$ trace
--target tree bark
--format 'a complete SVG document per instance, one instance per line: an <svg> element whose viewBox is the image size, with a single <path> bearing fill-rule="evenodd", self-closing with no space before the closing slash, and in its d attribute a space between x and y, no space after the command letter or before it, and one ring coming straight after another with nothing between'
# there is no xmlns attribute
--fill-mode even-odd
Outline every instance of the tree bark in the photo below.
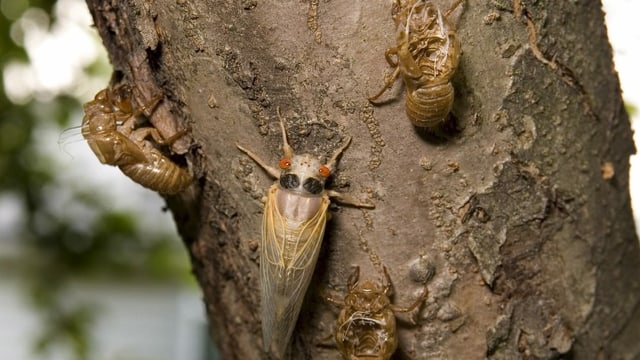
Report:
<svg viewBox="0 0 640 360"><path fill-rule="evenodd" d="M187 193L167 199L192 260L194 273L202 287L212 335L224 359L262 359L259 310L259 242L262 207L260 200L273 181L235 147L240 143L275 165L282 153L276 106L283 112L292 146L298 153L331 154L349 134L354 140L343 156L330 187L375 202L375 211L335 206L324 237L323 249L291 344L295 359L336 359L336 348L318 345L333 331L336 311L322 299L327 289L343 293L352 265L360 265L362 278L382 279L382 265L388 268L395 285L395 304L406 305L415 299L428 279L430 296L417 315L400 323L400 354L408 358L495 359L531 358L628 359L640 357L640 280L640 253L632 219L628 189L628 158L635 151L599 2L535 0L466 1L452 15L464 52L453 82L456 92L453 110L458 132L444 140L418 132L406 118L401 80L383 97L390 100L375 108L366 100L384 84L384 74L391 71L383 56L386 49L395 45L395 25L390 16L391 1L324 1L86 0L116 69L137 86L142 99L163 93L167 96L150 120L166 137L187 126L192 132L192 139L185 138L173 145L173 152L187 157L197 181ZM444 0L438 4L443 10L451 5Z"/></svg>

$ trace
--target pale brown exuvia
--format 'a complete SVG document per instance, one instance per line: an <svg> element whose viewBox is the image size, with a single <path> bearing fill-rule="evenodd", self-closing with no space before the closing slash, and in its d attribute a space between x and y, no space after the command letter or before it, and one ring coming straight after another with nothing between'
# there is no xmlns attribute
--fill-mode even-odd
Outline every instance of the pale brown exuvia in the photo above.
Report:
<svg viewBox="0 0 640 360"><path fill-rule="evenodd" d="M81 127L81 131L88 144L101 163L116 166L126 175L139 184L152 190L167 194L176 194L187 188L192 183L192 177L186 168L179 166L160 151L157 145L169 145L178 138L184 135L185 131L180 132L168 139L164 139L153 126L137 126L138 118L147 111L152 111L163 96L158 96L146 104L139 106L135 102L132 88L126 84L122 83L115 86L110 85L96 94L95 98L84 105L84 115Z"/></svg>
<svg viewBox="0 0 640 360"><path fill-rule="evenodd" d="M385 58L389 65L396 70L388 77L383 88L375 95L369 98L369 102L374 102L387 90L391 87L398 77L402 77L406 88L405 106L407 115L414 126L421 128L436 128L447 120L452 108L454 99L454 89L450 81L458 66L461 53L461 46L454 27L447 18L464 0L458 0L443 14L433 2L422 0L410 0L403 2L396 0L392 8L392 16L396 26L396 46L385 50Z"/></svg>
<svg viewBox="0 0 640 360"><path fill-rule="evenodd" d="M428 290L426 284L421 295L414 303L407 307L400 307L392 304L390 297L392 290L392 283L386 267L383 267L385 278L384 284L370 280L359 281L360 267L355 267L353 274L348 279L348 294L342 299L337 299L333 296L327 296L327 300L341 308L336 324L334 336L338 350L345 360L358 359L372 359L389 360L398 347L398 340L395 313L400 312L409 312L414 310L425 301L428 295Z"/></svg>

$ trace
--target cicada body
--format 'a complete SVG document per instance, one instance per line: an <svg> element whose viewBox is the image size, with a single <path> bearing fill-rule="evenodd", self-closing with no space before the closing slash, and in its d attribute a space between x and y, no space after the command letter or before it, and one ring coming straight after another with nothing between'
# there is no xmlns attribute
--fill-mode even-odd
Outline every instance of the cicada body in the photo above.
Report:
<svg viewBox="0 0 640 360"><path fill-rule="evenodd" d="M350 138L336 152L326 164L310 154L296 155L288 143L284 123L278 109L278 115L282 132L284 158L279 162L280 171L267 165L254 153L240 146L237 147L250 157L273 177L279 180L268 191L264 210L260 254L260 270L263 342L264 350L277 358L284 357L318 258L327 220L330 197L336 198L341 202L359 207L374 208L372 204L357 201L335 191L325 189L325 181L335 166L339 156L349 144Z"/></svg>
<svg viewBox="0 0 640 360"><path fill-rule="evenodd" d="M327 195L317 196L304 196L274 184L269 190L263 218L260 258L263 343L267 352L271 352L279 358L283 357L297 319L318 258L326 224L329 199Z"/></svg>
<svg viewBox="0 0 640 360"><path fill-rule="evenodd" d="M187 169L179 166L163 154L148 141L145 140L141 145L145 156L145 161L132 162L118 166L122 172L142 186L164 194L172 195L180 192L187 188L192 182L192 178Z"/></svg>
<svg viewBox="0 0 640 360"><path fill-rule="evenodd" d="M133 161L144 161L145 156L135 143L118 131L117 127L132 115L133 111L129 97L131 93L129 86L123 85L115 89L107 88L98 92L93 100L84 104L84 115L80 131L90 147L101 163L116 166Z"/></svg>
<svg viewBox="0 0 640 360"><path fill-rule="evenodd" d="M391 303L390 296L392 289L390 277L385 266L384 271L386 283L382 284L369 280L359 282L359 270L357 266L349 279L348 294L343 300L328 298L328 300L343 307L338 317L334 335L337 348L345 360L368 359L385 360L390 358L396 350L398 345L398 340L395 313L412 311L420 305L426 298L428 294L426 286L422 295L410 306L406 308L397 307Z"/></svg>
<svg viewBox="0 0 640 360"><path fill-rule="evenodd" d="M406 87L406 113L413 125L420 128L435 128L446 121L452 108L454 97L454 89L450 81L458 67L461 50L460 42L456 34L455 28L447 18L463 0L458 0L444 15L431 1L419 0L409 0L405 3L396 0L391 14L397 26L396 46L385 51L385 57L390 66L396 69L380 92L368 100L372 102L381 96L386 90L390 88L398 77L402 77Z"/></svg>
<svg viewBox="0 0 640 360"><path fill-rule="evenodd" d="M163 139L157 130L151 127L137 127L136 122L138 117L148 109L152 109L159 102L160 96L150 103L136 109L132 100L133 96L131 88L126 85L121 85L114 88L109 87L98 92L93 100L84 105L84 115L81 127L81 133L101 163L119 167L123 173L141 185L158 192L168 194L175 194L187 188L191 183L192 179L187 169L180 167L161 152L147 137L151 136L156 145L163 145L168 144L176 138L184 134L180 133L173 138L168 140Z"/></svg>

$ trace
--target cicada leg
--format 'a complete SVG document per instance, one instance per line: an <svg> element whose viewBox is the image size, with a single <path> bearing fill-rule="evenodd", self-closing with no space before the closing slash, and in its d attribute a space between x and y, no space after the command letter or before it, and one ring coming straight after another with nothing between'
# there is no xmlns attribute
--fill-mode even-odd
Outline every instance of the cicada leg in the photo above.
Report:
<svg viewBox="0 0 640 360"><path fill-rule="evenodd" d="M464 0L456 0L453 5L444 13L445 18L449 16Z"/></svg>
<svg viewBox="0 0 640 360"><path fill-rule="evenodd" d="M348 280L348 284L349 290L352 290L357 284L359 279L360 271L360 267L358 266L354 266L354 270L352 274L350 276Z"/></svg>
<svg viewBox="0 0 640 360"><path fill-rule="evenodd" d="M249 150L237 144L236 143L237 148L243 152L247 155L253 160L261 167L272 177L276 179L279 179L280 175L280 171L277 169L268 165L268 164L259 158L256 154Z"/></svg>
<svg viewBox="0 0 640 360"><path fill-rule="evenodd" d="M158 145L165 145L169 146L189 132L189 129L184 129L177 132L169 138L165 139L156 128L150 127L143 127L133 131L132 135L130 137L135 141L140 142L150 136Z"/></svg>
<svg viewBox="0 0 640 360"><path fill-rule="evenodd" d="M325 293L323 297L324 297L325 300L335 306L339 307L343 307L344 305L344 301L341 299L337 298L335 294L327 294Z"/></svg>
<svg viewBox="0 0 640 360"><path fill-rule="evenodd" d="M178 131L173 135L166 139L163 139L160 133L154 128L155 132L151 134L152 138L160 144L170 146L174 143L179 139L184 136L189 132L191 131L191 127L188 127L188 128Z"/></svg>
<svg viewBox="0 0 640 360"><path fill-rule="evenodd" d="M385 59L389 65L389 66L393 68L397 67L398 63L397 59L398 49L397 47L393 47L395 48L390 48L385 51Z"/></svg>
<svg viewBox="0 0 640 360"><path fill-rule="evenodd" d="M400 69L397 62L392 59L391 55L397 54L397 48L389 48L385 53L385 58L391 67L396 67L392 75L386 79L385 84L381 90L377 94L373 96L368 98L368 101L373 102L376 100L394 84L400 74Z"/></svg>
<svg viewBox="0 0 640 360"><path fill-rule="evenodd" d="M390 305L391 310L395 312L410 312L416 309L421 303L425 301L428 296L428 289L426 283L422 293L414 303L407 307L401 307L394 305ZM385 289L384 287L384 292L387 297L391 297L393 294L393 286L391 278L389 274L386 266L383 266L383 270L386 280Z"/></svg>
<svg viewBox="0 0 640 360"><path fill-rule="evenodd" d="M370 203L361 201L339 192L334 190L326 190L326 194L330 197L334 199L343 204L350 205L355 207L372 209L375 208L375 205Z"/></svg>
<svg viewBox="0 0 640 360"><path fill-rule="evenodd" d="M383 272L385 276L386 281L384 289L384 292L387 297L391 297L393 293L393 287L391 278L388 272L387 266L383 266Z"/></svg>
<svg viewBox="0 0 640 360"><path fill-rule="evenodd" d="M390 307L392 311L397 312L410 312L414 310L419 306L427 299L428 295L428 289L426 285L426 283L422 293L414 303L407 307L399 307L396 305L391 305Z"/></svg>
<svg viewBox="0 0 640 360"><path fill-rule="evenodd" d="M149 110L151 110L155 108L163 97L162 95L158 95L149 102L137 108L131 113L127 114L126 119L122 123L118 125L118 131L125 135L125 136L129 137L135 128L139 116L145 114Z"/></svg>

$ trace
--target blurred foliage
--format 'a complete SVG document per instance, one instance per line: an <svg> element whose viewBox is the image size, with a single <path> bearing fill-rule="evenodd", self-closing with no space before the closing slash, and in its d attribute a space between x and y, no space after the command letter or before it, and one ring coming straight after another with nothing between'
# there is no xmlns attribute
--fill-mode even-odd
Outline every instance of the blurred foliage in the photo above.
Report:
<svg viewBox="0 0 640 360"><path fill-rule="evenodd" d="M98 313L92 304L69 304L65 299L65 292L70 282L79 278L86 279L143 277L153 280L184 281L188 273L188 265L174 234L149 235L137 224L135 214L112 210L90 189L65 189L72 192L74 205L89 209L96 214L89 224L64 216L50 204L51 191L62 185L56 181L56 166L51 154L44 153L37 145L37 130L43 126L55 126L61 130L70 126L70 118L81 110L80 101L70 94L56 94L48 100L31 100L24 104L13 104L7 96L5 87L0 85L0 198L9 195L19 200L23 218L15 233L16 239L9 239L21 247L20 258L4 262L3 267L11 266L13 271L24 277L26 288L34 305L43 320L40 333L34 341L34 351L45 354L51 347L65 344L76 359L89 359L91 346L90 327ZM54 0L0 0L0 79L5 85L5 66L16 62L28 64L30 60L27 51L12 39L12 26L27 9L39 8L49 15L49 26L55 23ZM106 59L98 59L83 70L89 74L104 71ZM103 74L105 85L109 74Z"/></svg>
<svg viewBox="0 0 640 360"><path fill-rule="evenodd" d="M638 108L633 104L629 102L624 102L625 110L626 110L628 114L631 118L636 116L638 112Z"/></svg>

